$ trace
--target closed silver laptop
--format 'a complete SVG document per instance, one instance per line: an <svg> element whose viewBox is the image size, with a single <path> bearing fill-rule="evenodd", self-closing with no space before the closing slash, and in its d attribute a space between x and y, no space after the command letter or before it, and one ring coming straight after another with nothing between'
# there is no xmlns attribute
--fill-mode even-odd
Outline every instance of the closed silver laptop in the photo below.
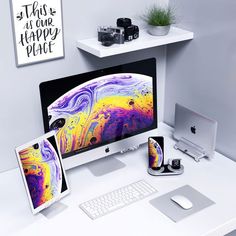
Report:
<svg viewBox="0 0 236 236"><path fill-rule="evenodd" d="M217 121L211 119L180 105L176 103L175 110L175 122L174 139L178 140L175 146L175 148L180 150L184 152L192 157L197 161L204 157L213 158L214 154L216 140L217 128Z"/></svg>

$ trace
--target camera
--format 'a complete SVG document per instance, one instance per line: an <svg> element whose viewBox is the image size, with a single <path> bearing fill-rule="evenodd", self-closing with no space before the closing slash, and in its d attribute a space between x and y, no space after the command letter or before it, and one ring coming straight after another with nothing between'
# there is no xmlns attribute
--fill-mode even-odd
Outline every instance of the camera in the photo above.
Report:
<svg viewBox="0 0 236 236"><path fill-rule="evenodd" d="M117 25L118 27L122 27L124 28L125 40L126 41L132 41L133 39L137 39L139 36L139 27L135 25L132 25L132 22L130 18L118 18L117 21Z"/></svg>
<svg viewBox="0 0 236 236"><path fill-rule="evenodd" d="M103 42L101 43L105 46L109 46L115 43L116 44L123 44L125 40L124 38L125 36L124 32L124 28L118 27L109 27L103 26L98 28L98 41Z"/></svg>

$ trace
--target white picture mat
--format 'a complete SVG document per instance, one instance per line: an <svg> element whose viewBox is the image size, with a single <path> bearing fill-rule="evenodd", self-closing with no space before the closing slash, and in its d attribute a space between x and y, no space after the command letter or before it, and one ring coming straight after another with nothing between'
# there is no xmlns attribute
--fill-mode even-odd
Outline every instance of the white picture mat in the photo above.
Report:
<svg viewBox="0 0 236 236"><path fill-rule="evenodd" d="M61 0L48 0L50 1L42 0L11 0L12 18L13 28L13 32L15 44L16 60L17 66L23 66L23 65L46 61L54 59L63 58L64 56L64 45L63 32L62 9L62 4ZM21 33L25 32L24 28L27 21L25 18L20 21L16 18L22 10L22 5L32 4L37 1L39 5L47 4L48 7L47 10L51 8L56 10L55 16L54 14L52 24L60 30L60 32L57 36L55 40L53 41L54 45L52 47L52 53L48 54L42 54L35 56L27 57L25 46L21 46L19 43L21 38ZM35 23L36 17L32 17L33 22L34 32L36 30ZM42 44L45 42L42 36L38 42ZM50 15L45 16L47 17L41 16L42 20L48 18ZM49 42L49 37L48 35L47 42ZM45 27L40 27L43 28Z"/></svg>

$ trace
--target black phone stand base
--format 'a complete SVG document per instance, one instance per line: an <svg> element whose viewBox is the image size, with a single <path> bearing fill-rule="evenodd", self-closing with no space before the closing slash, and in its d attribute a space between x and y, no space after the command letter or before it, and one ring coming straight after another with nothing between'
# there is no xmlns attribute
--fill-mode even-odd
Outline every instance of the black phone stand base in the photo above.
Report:
<svg viewBox="0 0 236 236"><path fill-rule="evenodd" d="M172 166L168 164L163 166L162 165L161 169L157 170L153 170L152 168L148 168L148 172L150 175L157 176L162 176L175 175L179 175L183 173L184 171L184 167L182 164L179 169L174 169L171 167Z"/></svg>

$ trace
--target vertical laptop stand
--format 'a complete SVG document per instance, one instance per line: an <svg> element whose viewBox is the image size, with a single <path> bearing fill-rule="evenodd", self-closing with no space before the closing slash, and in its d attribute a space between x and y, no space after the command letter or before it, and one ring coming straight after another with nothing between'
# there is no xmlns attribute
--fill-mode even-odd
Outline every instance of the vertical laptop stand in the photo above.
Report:
<svg viewBox="0 0 236 236"><path fill-rule="evenodd" d="M193 158L197 162L199 162L201 158L206 157L206 153L203 148L195 144L184 138L180 138L180 140L175 144L174 148L179 150L187 154Z"/></svg>

